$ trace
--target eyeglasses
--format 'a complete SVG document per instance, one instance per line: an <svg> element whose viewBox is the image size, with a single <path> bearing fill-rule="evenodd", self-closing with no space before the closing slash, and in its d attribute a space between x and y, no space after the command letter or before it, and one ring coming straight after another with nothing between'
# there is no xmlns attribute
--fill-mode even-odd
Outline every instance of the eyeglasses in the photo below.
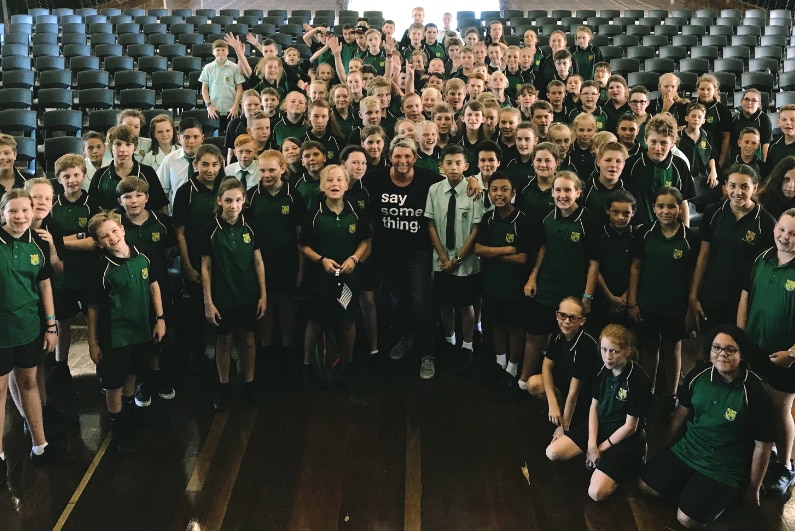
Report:
<svg viewBox="0 0 795 531"><path fill-rule="evenodd" d="M728 356L732 356L739 353L739 349L733 345L722 346L718 344L711 344L711 352L717 355L723 352Z"/></svg>
<svg viewBox="0 0 795 531"><path fill-rule="evenodd" d="M629 104L644 104L648 103L648 100L629 100Z"/></svg>
<svg viewBox="0 0 795 531"><path fill-rule="evenodd" d="M583 316L579 316L567 314L563 312L557 311L555 316L561 321L567 321L575 323L583 319Z"/></svg>
<svg viewBox="0 0 795 531"><path fill-rule="evenodd" d="M744 98L743 96L742 101L746 102L759 103L762 101L758 99L753 99L745 97Z"/></svg>

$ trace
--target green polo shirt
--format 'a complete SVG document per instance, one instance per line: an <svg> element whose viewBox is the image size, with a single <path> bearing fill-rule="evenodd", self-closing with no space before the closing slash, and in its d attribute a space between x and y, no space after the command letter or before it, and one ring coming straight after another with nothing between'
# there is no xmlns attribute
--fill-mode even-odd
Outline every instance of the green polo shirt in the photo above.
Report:
<svg viewBox="0 0 795 531"><path fill-rule="evenodd" d="M215 206L217 202L218 189L222 179L218 178L214 181L212 188L208 188L193 177L179 188L175 194L172 220L175 227L185 227L185 234L191 266L197 271L201 271L201 251L206 228L213 219Z"/></svg>
<svg viewBox="0 0 795 531"><path fill-rule="evenodd" d="M514 188L523 192L525 187L529 181L535 178L536 174L532 161L532 157L526 162L522 162L521 157L510 160L504 169L506 170L513 180Z"/></svg>
<svg viewBox="0 0 795 531"><path fill-rule="evenodd" d="M126 215L122 213L122 221L125 231L125 239L129 245L134 246L152 260L153 267L157 267L159 275L163 278L167 271L167 259L170 248L176 245L176 241L171 219L165 214L149 211L149 218L140 225L133 223Z"/></svg>
<svg viewBox="0 0 795 531"><path fill-rule="evenodd" d="M357 212L361 214L366 212L369 210L371 201L369 191L363 187L361 180L353 180L345 194L345 201L349 202ZM415 163L415 169L417 166Z"/></svg>
<svg viewBox="0 0 795 531"><path fill-rule="evenodd" d="M599 239L599 272L608 288L613 295L620 296L628 290L630 270L636 248L635 240L636 236L631 226L619 233L609 225L605 224ZM606 298L601 290L597 290L595 298L601 301Z"/></svg>
<svg viewBox="0 0 795 531"><path fill-rule="evenodd" d="M414 165L415 168L424 168L432 171L436 173L439 173L441 161L441 149L437 146L435 146L432 154L430 155L418 150L417 155L417 159Z"/></svg>
<svg viewBox="0 0 795 531"><path fill-rule="evenodd" d="M277 145L280 147L285 138L292 137L300 139L304 137L308 127L304 125L303 118L297 123L294 123L289 120L285 113L272 127L272 135Z"/></svg>
<svg viewBox="0 0 795 531"><path fill-rule="evenodd" d="M690 172L694 179L704 182L709 173L709 161L716 158L714 148L708 133L702 129L699 132L699 138L695 141L684 131L682 131L678 145L679 149L685 154L690 163Z"/></svg>
<svg viewBox="0 0 795 531"><path fill-rule="evenodd" d="M709 134L719 151L722 144L722 133L730 133L732 119L731 112L725 104L716 100L708 103L699 100L698 97L694 97L693 102L697 101L705 106L707 111L703 128Z"/></svg>
<svg viewBox="0 0 795 531"><path fill-rule="evenodd" d="M307 130L303 138L303 141L319 141L325 148L324 153L326 156L326 165L338 164L340 152L345 145L343 139L333 135L328 129L322 137L315 136L310 130Z"/></svg>
<svg viewBox="0 0 795 531"><path fill-rule="evenodd" d="M744 288L749 292L748 307L748 319L746 330L751 340L765 352L769 353L790 349L795 342L795 259L779 265L776 248L772 247L757 257L750 276L750 283Z"/></svg>
<svg viewBox="0 0 795 531"><path fill-rule="evenodd" d="M741 364L740 375L732 382L726 382L711 364L703 364L691 371L679 389L678 395L681 405L689 409L692 413L683 437L672 446L671 451L686 464L703 475L736 489L749 474L754 441L774 442L776 433L772 401L760 378Z"/></svg>
<svg viewBox="0 0 795 531"><path fill-rule="evenodd" d="M428 58L428 63L432 59L439 58L437 59L446 60L446 55L444 47L436 42L429 44L424 40L423 41L421 48L425 53Z"/></svg>
<svg viewBox="0 0 795 531"><path fill-rule="evenodd" d="M295 185L296 190L300 193L304 200L306 209L309 209L318 204L321 195L320 186L320 180L313 177L305 171L296 182Z"/></svg>
<svg viewBox="0 0 795 531"><path fill-rule="evenodd" d="M562 299L568 296L581 298L585 289L589 260L598 260L598 239L600 228L587 208L579 207L566 218L556 206L543 220L543 229L539 235L541 243L547 247L537 277L537 291L534 299L546 306L556 308Z"/></svg>
<svg viewBox="0 0 795 531"><path fill-rule="evenodd" d="M651 403L651 385L647 375L640 365L630 360L618 376L613 375L612 370L602 366L594 380L592 398L597 400L597 407L600 433L610 434L626 423L627 415L634 417L639 419L638 431L644 428L646 415Z"/></svg>
<svg viewBox="0 0 795 531"><path fill-rule="evenodd" d="M274 196L260 184L248 192L248 204L247 217L257 233L264 236L258 240L267 276L281 279L287 276L294 278L298 271L298 260L297 239L298 229L302 224L306 215L306 207L303 197L293 184L283 181L282 186Z"/></svg>
<svg viewBox="0 0 795 531"><path fill-rule="evenodd" d="M661 162L652 161L644 151L627 161L622 176L623 181L628 190L634 195L638 202L636 215L633 219L633 224L648 223L656 219L653 209L656 193L662 186L670 186L678 188L682 193L685 199L689 199L695 195L693 180L685 162L671 153Z"/></svg>
<svg viewBox="0 0 795 531"><path fill-rule="evenodd" d="M337 107L332 107L332 111L331 118L333 119L343 136L347 138L356 127L358 122L356 121L357 112L352 105L349 105L348 110L348 117L344 119L336 108Z"/></svg>
<svg viewBox="0 0 795 531"><path fill-rule="evenodd" d="M545 190L541 190L538 185L538 179L534 175L521 190L517 195L516 205L532 220L539 220L544 218L554 207L554 201L552 197L552 186Z"/></svg>
<svg viewBox="0 0 795 531"><path fill-rule="evenodd" d="M96 265L92 277L89 304L98 306L98 338L101 349L118 348L150 342L152 338L152 331L150 323L150 309L151 303L150 284L156 282L156 273L150 266L150 259L131 245L129 258L121 258L104 253Z"/></svg>
<svg viewBox="0 0 795 531"><path fill-rule="evenodd" d="M600 364L600 351L596 340L583 329L580 329L570 341L563 333L558 333L555 337L545 353L545 357L554 363L552 372L555 387L566 397L571 383L572 378L577 378L582 384L581 389L590 389L593 384L593 379ZM582 419L587 418L587 414L582 418L581 406L586 409L590 402L590 397L587 391L579 393L577 404L578 417Z"/></svg>
<svg viewBox="0 0 795 531"><path fill-rule="evenodd" d="M370 65L374 67L378 76L383 76L385 72L386 57L386 53L382 48L378 54L371 54L369 50L360 56L364 64Z"/></svg>
<svg viewBox="0 0 795 531"><path fill-rule="evenodd" d="M208 256L212 258L211 276L211 289L213 302L217 308L250 308L256 305L261 295L254 265L254 251L259 249L259 244L254 231L241 214L232 226L217 215L214 220L207 228L205 235L202 256Z"/></svg>
<svg viewBox="0 0 795 531"><path fill-rule="evenodd" d="M87 193L83 192L74 202L70 202L62 193L54 200L51 215L54 224L63 236L67 236L87 231L88 220L99 211L99 206ZM80 290L88 287L90 268L96 260L96 254L91 251L81 251L64 249L61 257L64 267L64 271L53 279L53 286L59 289Z"/></svg>
<svg viewBox="0 0 795 531"><path fill-rule="evenodd" d="M603 107L604 112L607 114L607 121L605 130L615 133L617 132L617 126L621 117L627 113L631 113L631 109L627 101L622 105L616 108L612 101L607 101Z"/></svg>
<svg viewBox="0 0 795 531"><path fill-rule="evenodd" d="M299 238L299 243L312 249L322 256L332 259L341 265L349 256L353 255L361 242L372 237L369 223L361 217L350 203L345 201L343 210L338 214L329 209L325 201L318 204L314 212L307 216ZM345 282L351 290L356 291L361 287L361 277L358 266L349 275L337 277L328 274L323 271L319 263L308 264L311 269L310 273L314 276L316 288L321 294L338 294L337 282Z"/></svg>
<svg viewBox="0 0 795 531"><path fill-rule="evenodd" d="M533 227L526 215L522 213L519 209L515 209L507 218L501 218L496 210L491 210L484 215L478 232L476 236L476 242L484 246L493 247L502 247L515 246L518 253L526 253L531 257L536 238L532 235ZM483 291L484 295L493 298L505 300L517 300L524 297L523 288L528 276L528 265L514 264L506 262L497 258L487 258L481 257L481 265L484 282Z"/></svg>
<svg viewBox="0 0 795 531"><path fill-rule="evenodd" d="M601 107L598 106L594 111L590 113L595 119L596 123L596 131L599 132L607 130L608 115L606 113ZM574 107L568 114L566 122L572 124L574 120L578 115L587 113L588 112L579 107Z"/></svg>
<svg viewBox="0 0 795 531"><path fill-rule="evenodd" d="M737 220L731 209L729 201L725 200L722 204L709 206L703 217L699 229L699 239L710 244L710 254L700 290L701 293L713 299L737 305L744 285L749 276L755 260L759 254L774 244L773 239L773 230L776 220L758 204L747 214Z"/></svg>
<svg viewBox="0 0 795 531"><path fill-rule="evenodd" d="M49 245L42 241L29 230L16 239L3 229L0 229L0 348L6 348L26 345L32 342L41 334L42 328L39 312L40 297L38 283L52 277L52 269L49 260Z"/></svg>
<svg viewBox="0 0 795 531"><path fill-rule="evenodd" d="M771 142L768 152L768 155L766 161L768 168L774 168L782 160L790 156L795 156L795 142L787 144L783 135L775 140Z"/></svg>
<svg viewBox="0 0 795 531"><path fill-rule="evenodd" d="M606 209L607 201L610 195L614 192L625 189L621 178L612 188L608 188L597 178L592 181L584 197L581 201L594 215L597 219L599 223L603 225L609 223L609 215Z"/></svg>
<svg viewBox="0 0 795 531"><path fill-rule="evenodd" d="M688 306L690 282L699 252L700 243L694 232L682 224L677 233L668 239L660 231L659 223L655 222L640 229L638 233L636 257L642 261L638 291L637 302L643 312L675 318L683 317Z"/></svg>
<svg viewBox="0 0 795 531"><path fill-rule="evenodd" d="M590 44L584 49L577 45L573 46L569 49L572 55L572 61L577 63L578 67L578 71L584 80L593 80L594 74L595 64L603 60L600 50L592 44Z"/></svg>

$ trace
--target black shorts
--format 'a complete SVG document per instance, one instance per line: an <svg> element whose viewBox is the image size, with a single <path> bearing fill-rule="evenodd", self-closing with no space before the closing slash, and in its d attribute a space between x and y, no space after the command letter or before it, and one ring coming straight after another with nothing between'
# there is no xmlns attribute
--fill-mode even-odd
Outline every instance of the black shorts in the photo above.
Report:
<svg viewBox="0 0 795 531"><path fill-rule="evenodd" d="M491 297L484 296L482 302L482 319L489 327L493 323L497 323L516 328L523 328L525 323L526 303L524 299L505 300Z"/></svg>
<svg viewBox="0 0 795 531"><path fill-rule="evenodd" d="M439 272L434 272L433 289L433 296L436 301L443 304L451 304L456 307L460 307L473 306L479 298L481 281L479 275L460 276Z"/></svg>
<svg viewBox="0 0 795 531"><path fill-rule="evenodd" d="M56 319L60 320L69 319L80 313L87 314L87 305L86 301L87 291L83 290L57 289L53 289L53 294L54 308Z"/></svg>
<svg viewBox="0 0 795 531"><path fill-rule="evenodd" d="M0 348L0 376L8 374L16 367L24 369L32 368L37 366L41 358L42 350L42 337L38 336L34 340L27 344L13 347Z"/></svg>
<svg viewBox="0 0 795 531"><path fill-rule="evenodd" d="M690 518L705 525L709 524L717 518L727 506L735 500L740 493L738 488L732 487L707 477L693 469L683 462L667 447L648 462L641 472L641 480L652 489L663 496L671 498L678 498L678 508Z"/></svg>
<svg viewBox="0 0 795 531"><path fill-rule="evenodd" d="M618 483L637 477L642 465L645 448L645 435L641 432L636 432L634 435L614 445L602 453L596 468ZM589 432L589 426L586 421L572 427L566 434L583 452L587 452ZM599 444L608 438L612 433L604 433L601 428L596 438Z"/></svg>
<svg viewBox="0 0 795 531"><path fill-rule="evenodd" d="M266 274L266 293L278 293L286 295L294 295L297 287L297 272L281 272L279 273L272 273Z"/></svg>
<svg viewBox="0 0 795 531"><path fill-rule="evenodd" d="M129 374L140 375L144 374L148 365L148 357L152 344L149 342L115 348L103 349L102 359L97 366L97 371L102 388L112 390L122 388Z"/></svg>
<svg viewBox="0 0 795 531"><path fill-rule="evenodd" d="M256 309L256 305L252 306L232 308L227 308L217 307L221 317L219 324L216 328L217 335L228 335L236 330L249 331L255 331L257 320Z"/></svg>
<svg viewBox="0 0 795 531"><path fill-rule="evenodd" d="M548 335L558 330L556 315L557 308L547 306L540 303L535 298L531 298L527 300L526 313L526 333L530 335Z"/></svg>
<svg viewBox="0 0 795 531"><path fill-rule="evenodd" d="M732 303L715 299L707 295L701 295L699 299L707 320L700 319L700 328L701 334L706 335L709 331L722 324L730 324L735 325L737 321L737 313L739 300Z"/></svg>
<svg viewBox="0 0 795 531"><path fill-rule="evenodd" d="M769 358L769 353L765 352L758 348L754 348L750 356L746 356L746 359L751 366L752 370L770 385L771 388L777 391L785 393L795 393L795 365L788 368L780 367L771 362Z"/></svg>
<svg viewBox="0 0 795 531"><path fill-rule="evenodd" d="M685 326L685 316L677 317L664 316L647 312L641 309L642 321L639 325L641 336L660 338L664 341L673 342L679 341L688 337Z"/></svg>

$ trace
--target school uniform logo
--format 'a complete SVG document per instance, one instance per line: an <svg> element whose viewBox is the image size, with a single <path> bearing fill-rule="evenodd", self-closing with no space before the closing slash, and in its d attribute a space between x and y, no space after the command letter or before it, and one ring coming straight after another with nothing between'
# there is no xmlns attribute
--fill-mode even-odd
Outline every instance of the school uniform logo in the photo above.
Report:
<svg viewBox="0 0 795 531"><path fill-rule="evenodd" d="M327 153L327 159L329 159L330 160L334 158L334 152L330 150L328 150Z"/></svg>
<svg viewBox="0 0 795 531"><path fill-rule="evenodd" d="M359 201L358 199L357 205L359 209L363 209L366 207L365 200L361 199Z"/></svg>
<svg viewBox="0 0 795 531"><path fill-rule="evenodd" d="M706 122L710 124L712 124L714 122L714 118L713 116L709 116L706 118Z"/></svg>
<svg viewBox="0 0 795 531"><path fill-rule="evenodd" d="M142 268L141 273L142 279L148 279L149 275L148 268Z"/></svg>
<svg viewBox="0 0 795 531"><path fill-rule="evenodd" d="M785 284L785 289L786 291L791 292L795 291L795 280L789 279L788 279Z"/></svg>
<svg viewBox="0 0 795 531"><path fill-rule="evenodd" d="M581 237L581 233L579 232L573 232L570 234L570 238L572 242L579 242Z"/></svg>
<svg viewBox="0 0 795 531"><path fill-rule="evenodd" d="M154 232L151 234L151 238L152 242L159 242L161 238L161 236L160 232Z"/></svg>
<svg viewBox="0 0 795 531"><path fill-rule="evenodd" d="M349 225L348 230L350 234L354 234L356 231L356 223L353 223Z"/></svg>
<svg viewBox="0 0 795 531"><path fill-rule="evenodd" d="M620 388L617 393L616 398L621 401L626 401L628 397L628 390L625 388Z"/></svg>
<svg viewBox="0 0 795 531"><path fill-rule="evenodd" d="M731 408L727 408L725 412L724 417L726 420L731 422L735 420L736 418L737 412Z"/></svg>
<svg viewBox="0 0 795 531"><path fill-rule="evenodd" d="M290 206L288 205L282 205L281 210L282 215L289 215L290 211Z"/></svg>
<svg viewBox="0 0 795 531"><path fill-rule="evenodd" d="M77 222L79 227L83 228L87 226L87 217L79 217Z"/></svg>
<svg viewBox="0 0 795 531"><path fill-rule="evenodd" d="M244 233L242 236L243 242L247 244L250 243L251 243L251 237L250 233Z"/></svg>
<svg viewBox="0 0 795 531"><path fill-rule="evenodd" d="M744 241L751 243L755 241L756 236L755 232L751 231L747 231L745 237L744 236Z"/></svg>
<svg viewBox="0 0 795 531"><path fill-rule="evenodd" d="M515 234L513 233L509 233L505 235L505 242L511 244L509 243L513 243L515 240Z"/></svg>
<svg viewBox="0 0 795 531"><path fill-rule="evenodd" d="M594 55L593 54L589 54L588 56L588 60L591 61L594 59Z"/></svg>
<svg viewBox="0 0 795 531"><path fill-rule="evenodd" d="M465 211L461 213L462 220L463 219L465 220L468 219L468 212Z"/></svg>
<svg viewBox="0 0 795 531"><path fill-rule="evenodd" d="M37 254L33 254L31 255L30 256L30 263L35 266L40 264L40 256Z"/></svg>
<svg viewBox="0 0 795 531"><path fill-rule="evenodd" d="M673 259L677 260L682 258L684 253L683 252L681 249L674 249L672 256L673 256Z"/></svg>
<svg viewBox="0 0 795 531"><path fill-rule="evenodd" d="M700 148L702 149L706 149L707 145L707 144L705 140L702 140L700 144Z"/></svg>

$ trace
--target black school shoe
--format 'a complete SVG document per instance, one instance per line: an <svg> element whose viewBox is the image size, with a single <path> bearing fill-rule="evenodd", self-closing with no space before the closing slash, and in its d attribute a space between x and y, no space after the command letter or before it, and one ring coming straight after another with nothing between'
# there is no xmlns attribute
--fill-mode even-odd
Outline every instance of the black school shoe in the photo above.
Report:
<svg viewBox="0 0 795 531"><path fill-rule="evenodd" d="M230 382L225 384L220 384L217 392L214 399L213 404L213 408L215 412L221 412L226 410L229 408L231 401L231 386Z"/></svg>
<svg viewBox="0 0 795 531"><path fill-rule="evenodd" d="M766 495L775 497L786 495L788 491L795 483L795 472L781 463L769 463L768 471L763 483Z"/></svg>
<svg viewBox="0 0 795 531"><path fill-rule="evenodd" d="M49 443L45 448L43 453L40 455L36 455L31 449L30 457L30 461L35 465L60 464L70 463L75 460L75 456L70 452L66 446Z"/></svg>

